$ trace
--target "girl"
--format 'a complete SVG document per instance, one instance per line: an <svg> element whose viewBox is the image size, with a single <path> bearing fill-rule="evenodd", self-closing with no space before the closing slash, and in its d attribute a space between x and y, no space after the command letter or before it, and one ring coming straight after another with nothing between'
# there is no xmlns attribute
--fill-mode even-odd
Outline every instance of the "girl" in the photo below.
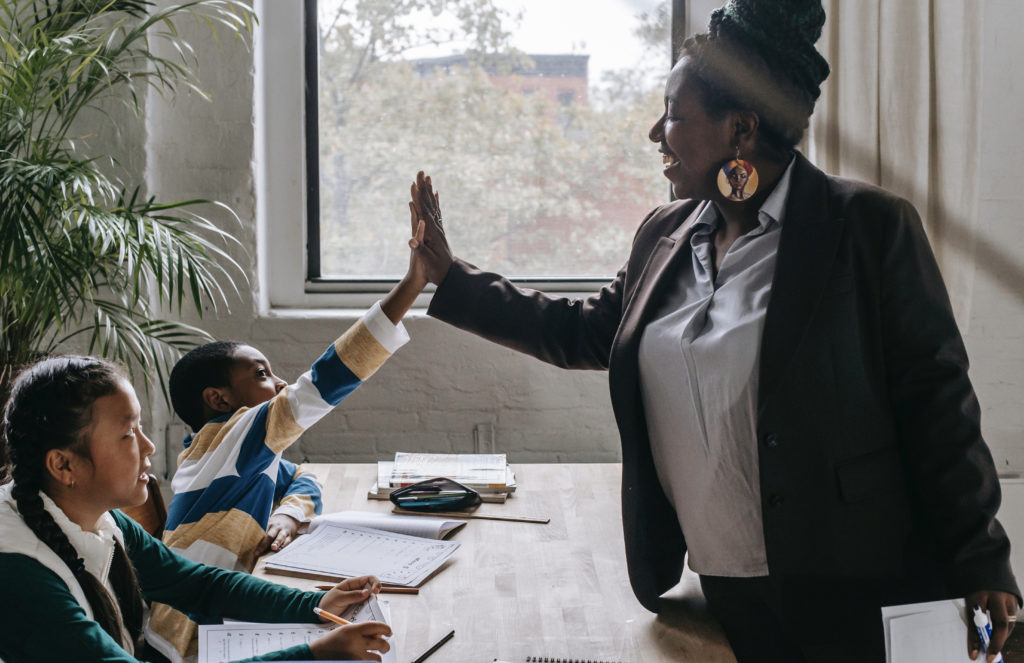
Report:
<svg viewBox="0 0 1024 663"><path fill-rule="evenodd" d="M0 658L9 663L25 661L135 661L143 625L144 599L164 602L184 611L243 620L269 622L313 622L315 606L336 613L380 590L380 582L370 575L341 582L328 592L304 592L190 561L169 550L116 508L142 504L147 498L147 471L154 446L141 429L139 404L131 384L113 364L92 357L68 356L44 360L25 370L15 382L3 419L14 481L0 487L0 574L6 587L0 607ZM307 645L297 646L252 660L381 660L377 652L388 652L390 628L384 623L368 622L338 628Z"/></svg>

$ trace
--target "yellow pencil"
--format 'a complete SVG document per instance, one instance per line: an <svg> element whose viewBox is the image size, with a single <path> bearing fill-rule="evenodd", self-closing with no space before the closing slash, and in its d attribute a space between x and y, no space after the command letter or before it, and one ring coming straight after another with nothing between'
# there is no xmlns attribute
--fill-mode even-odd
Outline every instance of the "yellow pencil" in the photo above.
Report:
<svg viewBox="0 0 1024 663"><path fill-rule="evenodd" d="M350 625L350 622L332 613L314 606L313 611L317 616L334 622L341 625Z"/></svg>

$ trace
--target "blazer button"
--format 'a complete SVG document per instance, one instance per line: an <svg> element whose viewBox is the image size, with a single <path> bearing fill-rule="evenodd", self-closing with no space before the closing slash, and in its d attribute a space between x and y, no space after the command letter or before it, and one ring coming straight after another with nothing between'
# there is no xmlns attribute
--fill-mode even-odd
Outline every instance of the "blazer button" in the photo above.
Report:
<svg viewBox="0 0 1024 663"><path fill-rule="evenodd" d="M784 496L776 493L771 495L768 500L771 507L777 507L781 505L784 501Z"/></svg>
<svg viewBox="0 0 1024 663"><path fill-rule="evenodd" d="M764 440L764 444L769 448L776 448L778 445L778 439L775 433L770 433L765 436Z"/></svg>

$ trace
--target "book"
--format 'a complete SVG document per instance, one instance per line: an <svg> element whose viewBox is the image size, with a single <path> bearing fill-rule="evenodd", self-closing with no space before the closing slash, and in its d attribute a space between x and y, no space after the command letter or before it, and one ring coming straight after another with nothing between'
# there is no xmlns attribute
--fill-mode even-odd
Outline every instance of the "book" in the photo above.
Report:
<svg viewBox="0 0 1024 663"><path fill-rule="evenodd" d="M466 521L446 519L442 517L428 517L406 516L386 513L355 511L344 511L317 516L309 523L307 532L311 533L325 524L330 523L346 526L350 525L431 539L443 539L465 525Z"/></svg>
<svg viewBox="0 0 1024 663"><path fill-rule="evenodd" d="M392 466L389 484L391 488L407 486L432 477L447 477L479 491L511 492L508 477L510 470L507 463L505 454L449 454L397 452Z"/></svg>
<svg viewBox="0 0 1024 663"><path fill-rule="evenodd" d="M476 490L486 502L504 502L508 495L516 490L515 474L505 462L504 469L504 477L500 483L487 484L475 482L471 475L467 481L465 476L458 474L458 467L443 466L439 463L433 463L414 473L410 470L399 470L396 476L395 461L379 461L377 468L377 480L368 492L368 497L372 499L387 499L393 490L422 480L439 476L445 476ZM477 455L469 454L412 454L416 456L428 456L473 457ZM428 474L423 470L435 470L452 469L451 473ZM499 496L494 499L488 499L489 495ZM493 455L504 458L504 454Z"/></svg>
<svg viewBox="0 0 1024 663"><path fill-rule="evenodd" d="M460 546L459 542L429 539L351 525L346 526L326 521L310 533L299 537L288 546L268 558L264 568L270 573L280 573L333 580L375 574L383 583L401 586L418 586L437 570Z"/></svg>
<svg viewBox="0 0 1024 663"><path fill-rule="evenodd" d="M397 487L393 488L391 487L379 488L379 485L376 481L370 488L367 493L367 498L375 500L388 500L390 495ZM505 503L509 495L506 491L499 493L480 493L481 501L489 503Z"/></svg>

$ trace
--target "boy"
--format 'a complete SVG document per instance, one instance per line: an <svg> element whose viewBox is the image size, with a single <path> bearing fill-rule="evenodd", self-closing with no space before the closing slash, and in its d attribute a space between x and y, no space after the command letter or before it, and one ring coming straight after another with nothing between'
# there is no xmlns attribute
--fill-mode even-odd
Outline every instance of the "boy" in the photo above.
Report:
<svg viewBox="0 0 1024 663"><path fill-rule="evenodd" d="M186 439L172 483L173 495L162 540L169 548L193 560L234 570L251 571L258 555L269 546L275 551L292 539L299 523L320 510L320 487L314 478L280 456L304 430L327 414L410 339L400 321L427 282L414 261L405 277L324 352L292 386L273 375L269 362L256 348L231 341L203 345L184 356L172 370L169 383L174 410L195 432ZM196 656L199 615L186 615L154 602L146 636L152 645L175 662ZM415 232L410 247L422 238L423 228L414 221Z"/></svg>

